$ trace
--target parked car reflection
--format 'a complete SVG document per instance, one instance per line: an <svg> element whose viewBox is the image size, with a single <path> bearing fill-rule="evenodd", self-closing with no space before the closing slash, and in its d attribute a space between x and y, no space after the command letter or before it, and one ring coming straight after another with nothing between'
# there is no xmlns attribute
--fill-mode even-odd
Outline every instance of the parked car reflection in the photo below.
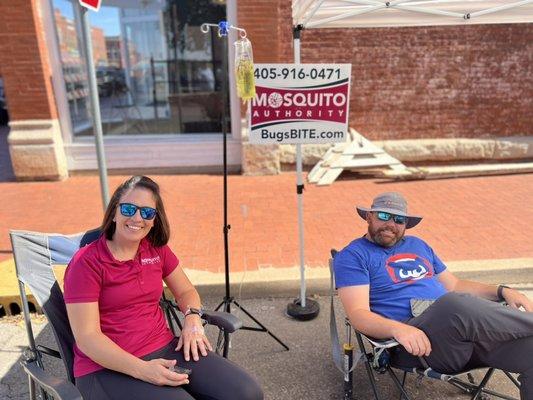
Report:
<svg viewBox="0 0 533 400"><path fill-rule="evenodd" d="M126 92L126 88L125 73L123 69L115 67L97 67L96 72L97 82L99 95L102 97L108 97L113 95L122 94Z"/></svg>

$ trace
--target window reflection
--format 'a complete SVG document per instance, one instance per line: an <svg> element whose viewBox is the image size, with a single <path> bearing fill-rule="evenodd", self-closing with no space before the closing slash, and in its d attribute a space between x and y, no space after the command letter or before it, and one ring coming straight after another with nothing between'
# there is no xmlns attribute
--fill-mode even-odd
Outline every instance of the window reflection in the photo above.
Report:
<svg viewBox="0 0 533 400"><path fill-rule="evenodd" d="M222 42L215 33L203 34L199 26L204 22L216 23L225 18L226 10L224 2L208 0L107 0L98 13L89 13L99 95L104 135L200 133L221 132L222 97L221 93L222 63ZM55 19L70 115L75 136L92 135L87 80L83 59L83 49L80 42L80 23L76 3L69 0L52 0L55 11Z"/></svg>

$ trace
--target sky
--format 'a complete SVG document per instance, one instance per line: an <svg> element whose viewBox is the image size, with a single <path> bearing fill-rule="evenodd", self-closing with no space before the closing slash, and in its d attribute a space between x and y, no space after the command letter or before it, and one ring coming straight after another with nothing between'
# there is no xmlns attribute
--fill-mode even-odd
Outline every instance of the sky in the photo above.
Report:
<svg viewBox="0 0 533 400"><path fill-rule="evenodd" d="M89 11L89 21L91 26L95 26L103 29L105 36L116 36L120 34L119 18L118 7L107 7L103 5L98 12ZM69 1L71 0L52 0L53 7L59 9L66 18L73 20L74 18L73 5L77 7L77 0Z"/></svg>

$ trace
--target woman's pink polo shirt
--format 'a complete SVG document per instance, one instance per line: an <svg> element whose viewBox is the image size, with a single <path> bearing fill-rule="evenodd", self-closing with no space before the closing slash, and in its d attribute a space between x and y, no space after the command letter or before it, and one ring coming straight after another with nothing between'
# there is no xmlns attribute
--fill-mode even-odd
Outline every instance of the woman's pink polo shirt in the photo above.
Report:
<svg viewBox="0 0 533 400"><path fill-rule="evenodd" d="M74 256L66 269L64 281L64 297L66 303L80 303L99 302L100 322L102 332L124 350L138 357L146 355L165 346L174 338L169 328L159 304L163 288L162 280L178 266L179 262L177 258L167 245L160 247L153 247L147 239L142 239L135 259L127 261L117 261L112 255L107 246L105 238L103 234L98 240L80 249ZM79 377L104 368L93 361L74 344L74 376Z"/></svg>

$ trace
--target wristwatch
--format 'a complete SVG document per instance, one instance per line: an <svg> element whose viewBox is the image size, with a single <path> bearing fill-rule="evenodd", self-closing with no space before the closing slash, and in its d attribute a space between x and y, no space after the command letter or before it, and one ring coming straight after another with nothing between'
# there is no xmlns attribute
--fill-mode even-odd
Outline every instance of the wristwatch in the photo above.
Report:
<svg viewBox="0 0 533 400"><path fill-rule="evenodd" d="M203 312L201 308L200 309L191 307L188 307L184 314L184 317L188 317L187 316L192 314L197 315L201 317L203 314Z"/></svg>
<svg viewBox="0 0 533 400"><path fill-rule="evenodd" d="M497 289L497 296L499 301L505 301L505 299L503 295L503 289L506 288L511 289L510 287L503 285L499 285Z"/></svg>

